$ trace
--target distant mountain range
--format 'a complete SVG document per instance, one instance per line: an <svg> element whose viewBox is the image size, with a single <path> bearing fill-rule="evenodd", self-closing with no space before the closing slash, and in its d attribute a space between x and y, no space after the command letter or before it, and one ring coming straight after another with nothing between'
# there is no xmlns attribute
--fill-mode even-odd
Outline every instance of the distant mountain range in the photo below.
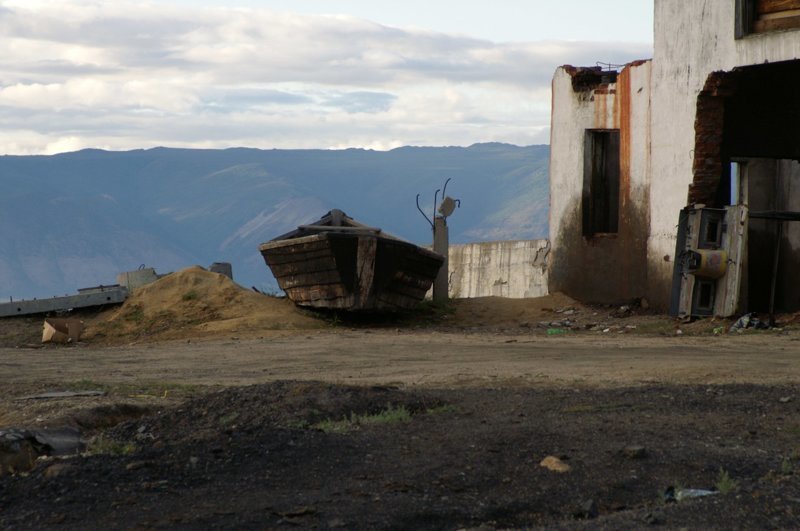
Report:
<svg viewBox="0 0 800 531"><path fill-rule="evenodd" d="M276 286L257 249L259 244L337 208L360 221L420 244L430 244L432 231L415 206L416 193L428 217L432 215L434 193L449 177L448 195L461 200L461 207L449 219L451 243L506 239L530 239L547 237L549 146L522 147L492 143L461 147L405 147L386 152L356 149L340 150L260 150L256 149L196 150L160 148L122 152L88 150L51 156L0 156L0 299L54 296L74 292L77 288L113 283L118 272L135 269L142 263L164 273L196 264L207 266L216 261L232 262L236 282L272 291Z"/></svg>

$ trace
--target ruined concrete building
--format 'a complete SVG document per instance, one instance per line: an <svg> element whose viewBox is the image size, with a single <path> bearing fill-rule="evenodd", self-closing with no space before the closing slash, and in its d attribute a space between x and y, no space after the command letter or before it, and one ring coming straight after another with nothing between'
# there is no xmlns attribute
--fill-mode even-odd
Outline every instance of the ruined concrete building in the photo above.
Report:
<svg viewBox="0 0 800 531"><path fill-rule="evenodd" d="M550 288L587 301L613 303L644 296L659 307L683 315L728 315L741 311L800 310L800 282L794 282L800 266L800 84L800 0L655 0L654 58L635 62L618 69L563 66L554 75L551 150L551 237Z"/></svg>

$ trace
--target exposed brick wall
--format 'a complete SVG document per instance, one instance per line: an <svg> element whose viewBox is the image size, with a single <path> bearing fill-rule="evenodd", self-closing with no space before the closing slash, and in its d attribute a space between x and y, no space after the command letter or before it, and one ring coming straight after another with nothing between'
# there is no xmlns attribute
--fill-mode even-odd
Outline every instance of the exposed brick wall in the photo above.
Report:
<svg viewBox="0 0 800 531"><path fill-rule="evenodd" d="M713 205L714 199L723 171L722 148L725 119L725 99L735 93L737 82L737 73L725 72L713 72L708 78L703 89L698 96L695 124L695 145L693 165L693 183L689 186L688 204L700 204Z"/></svg>

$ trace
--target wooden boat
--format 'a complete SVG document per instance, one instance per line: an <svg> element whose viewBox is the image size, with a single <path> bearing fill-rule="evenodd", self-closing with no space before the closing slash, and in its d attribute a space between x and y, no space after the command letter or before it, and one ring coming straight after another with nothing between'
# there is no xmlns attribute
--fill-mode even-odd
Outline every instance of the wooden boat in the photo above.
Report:
<svg viewBox="0 0 800 531"><path fill-rule="evenodd" d="M355 311L368 310L399 310L412 308L424 298L444 260L441 255L391 235L378 228L369 227L354 220L339 210L332 210L315 223L301 226L297 229L260 245L261 254L289 299L301 306Z"/></svg>

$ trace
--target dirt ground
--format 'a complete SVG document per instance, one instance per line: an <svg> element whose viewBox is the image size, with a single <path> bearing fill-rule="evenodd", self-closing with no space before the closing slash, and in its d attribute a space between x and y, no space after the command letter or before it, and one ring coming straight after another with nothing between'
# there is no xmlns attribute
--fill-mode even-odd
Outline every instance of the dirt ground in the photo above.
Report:
<svg viewBox="0 0 800 531"><path fill-rule="evenodd" d="M173 279L159 290L139 293L120 308L78 314L87 324L87 335L77 344L41 347L41 317L0 320L0 427L77 427L88 444L87 452L65 458L40 457L29 472L0 475L0 529L294 528L445 529L476 528L710 528L795 528L800 526L800 335L793 316L781 316L781 329L727 334L731 321L676 322L633 303L626 307L587 307L560 295L530 300L473 299L393 318L349 320L340 315L315 316L295 309L287 301L235 290L224 281L195 270ZM101 396L41 399L29 398L47 391L101 391ZM546 458L570 469L559 473L540 465ZM704 489L712 494L691 498L688 489Z"/></svg>

